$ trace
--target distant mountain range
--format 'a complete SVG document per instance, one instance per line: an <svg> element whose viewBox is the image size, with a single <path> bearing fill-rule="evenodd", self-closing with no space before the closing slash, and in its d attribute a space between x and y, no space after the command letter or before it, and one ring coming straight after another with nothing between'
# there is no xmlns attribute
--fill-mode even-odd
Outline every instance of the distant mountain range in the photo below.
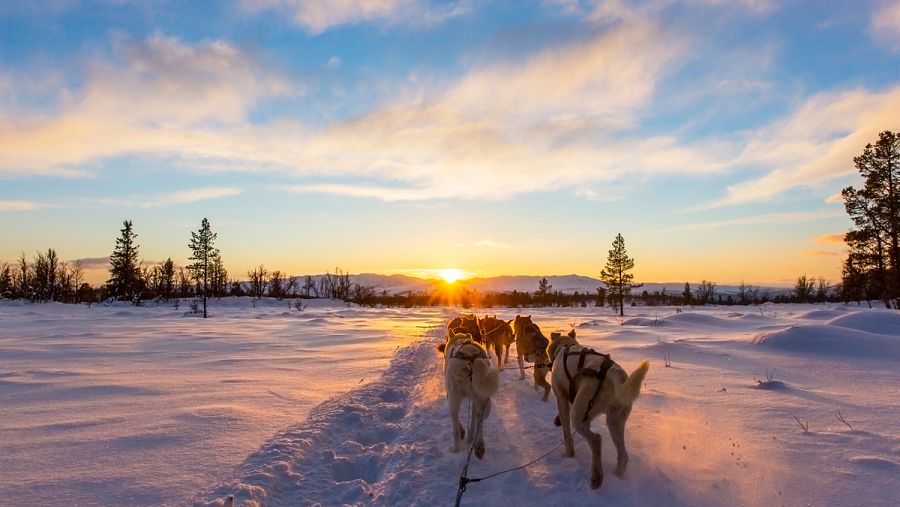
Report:
<svg viewBox="0 0 900 507"><path fill-rule="evenodd" d="M566 275L536 276L532 275L511 275L461 280L456 282L459 286L485 293L493 292L500 293L516 291L525 292L536 292L540 279L546 278L554 291L561 291L565 293L593 293L603 284L599 279L586 276L572 274ZM374 288L377 292L385 291L392 294L411 292L431 292L436 285L444 283L444 281L399 274L391 275L365 273L350 276L352 282ZM684 281L667 283L649 282L634 291L639 294L645 290L652 294L656 292L682 293ZM788 293L790 289L783 287L763 287L755 286L761 293L768 292L771 296ZM716 285L716 294L737 294L738 288L734 285Z"/></svg>

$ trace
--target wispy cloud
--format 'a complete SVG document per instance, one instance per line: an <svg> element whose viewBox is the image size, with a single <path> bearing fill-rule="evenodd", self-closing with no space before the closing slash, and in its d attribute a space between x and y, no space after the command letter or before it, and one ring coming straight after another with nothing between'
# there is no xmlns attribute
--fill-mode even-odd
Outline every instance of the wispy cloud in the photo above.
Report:
<svg viewBox="0 0 900 507"><path fill-rule="evenodd" d="M843 216L843 213L829 210L821 210L823 211L803 212L790 212L770 213L736 218L724 220L689 224L669 229L672 230L708 230L729 227L768 224L786 224L800 222L805 222L837 217Z"/></svg>
<svg viewBox="0 0 900 507"><path fill-rule="evenodd" d="M234 187L205 187L202 188L172 192L155 196L142 202L141 206L145 208L152 208L178 204L183 204L232 196L242 193L242 190Z"/></svg>
<svg viewBox="0 0 900 507"><path fill-rule="evenodd" d="M390 25L401 24L416 27L429 27L468 11L470 7L470 1L466 0L444 1L416 0L242 0L239 2L247 12L258 12L272 10L284 13L311 34L316 35L335 27L366 22L375 22Z"/></svg>
<svg viewBox="0 0 900 507"><path fill-rule="evenodd" d="M4 110L4 105L0 105L0 172L71 174L83 172L77 165L101 158L128 153L141 152L187 154L198 159L216 155L216 144L209 144L210 132L219 133L245 125L250 108L267 97L302 93L302 88L260 68L252 56L224 42L215 41L188 45L178 40L157 35L142 41L123 39L115 41L111 54L95 60L88 65L84 85L73 89L63 89L48 108L40 114ZM238 142L240 132L229 135L231 145Z"/></svg>
<svg viewBox="0 0 900 507"><path fill-rule="evenodd" d="M845 244L844 239L845 233L836 233L834 234L829 234L820 236L813 238L813 241L820 244L833 245L839 245L843 246Z"/></svg>
<svg viewBox="0 0 900 507"><path fill-rule="evenodd" d="M544 0L545 4L558 6L566 13L572 15L579 15L597 22L613 22L627 20L642 19L658 15L665 8L675 4L689 4L717 7L737 7L743 10L757 15L771 12L777 8L776 0L640 0L636 1L622 0Z"/></svg>
<svg viewBox="0 0 900 507"><path fill-rule="evenodd" d="M30 211L39 209L43 207L41 204L35 202L23 200L0 200L0 212Z"/></svg>
<svg viewBox="0 0 900 507"><path fill-rule="evenodd" d="M838 252L819 250L815 251L811 251L805 250L807 251L801 251L800 255L807 257L832 257L842 255Z"/></svg>
<svg viewBox="0 0 900 507"><path fill-rule="evenodd" d="M900 107L900 85L887 91L874 93L866 90L820 93L807 100L783 120L760 129L750 135L742 152L735 161L735 166L775 167L763 175L728 187L726 196L698 208L711 208L768 199L790 189L800 187L818 187L828 180L856 173L851 160L888 125L892 124Z"/></svg>
<svg viewBox="0 0 900 507"><path fill-rule="evenodd" d="M71 263L80 262L83 269L108 269L110 265L110 256L104 257L98 257L75 259L67 261Z"/></svg>
<svg viewBox="0 0 900 507"><path fill-rule="evenodd" d="M881 41L888 45L892 50L900 52L900 1L894 0L884 0L874 11L871 18L871 30L876 39Z"/></svg>

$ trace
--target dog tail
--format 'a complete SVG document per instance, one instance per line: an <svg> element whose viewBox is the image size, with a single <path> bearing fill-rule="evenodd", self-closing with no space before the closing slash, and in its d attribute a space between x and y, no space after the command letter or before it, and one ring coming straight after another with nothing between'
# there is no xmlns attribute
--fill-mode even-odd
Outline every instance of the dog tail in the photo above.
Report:
<svg viewBox="0 0 900 507"><path fill-rule="evenodd" d="M491 368L489 360L483 359L477 359L472 364L472 387L478 397L482 399L486 399L490 397L499 390L499 370Z"/></svg>
<svg viewBox="0 0 900 507"><path fill-rule="evenodd" d="M648 372L650 364L649 360L644 360L631 374L623 384L617 389L616 398L625 405L630 406L637 399L640 393L641 386Z"/></svg>

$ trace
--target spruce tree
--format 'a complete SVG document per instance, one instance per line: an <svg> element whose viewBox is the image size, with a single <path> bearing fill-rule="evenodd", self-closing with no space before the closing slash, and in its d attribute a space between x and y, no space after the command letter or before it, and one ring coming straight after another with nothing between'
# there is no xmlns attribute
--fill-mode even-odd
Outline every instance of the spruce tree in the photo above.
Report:
<svg viewBox="0 0 900 507"><path fill-rule="evenodd" d="M120 231L121 235L116 240L116 245L113 252L110 256L110 279L106 282L110 296L118 300L137 301L142 289L142 281L140 265L138 258L139 254L138 250L139 246L135 242L137 236L133 231L132 222L126 219Z"/></svg>
<svg viewBox="0 0 900 507"><path fill-rule="evenodd" d="M201 224L201 228L196 232L191 231L191 239L189 242L189 248L193 251L190 260L195 261L189 267L192 277L197 283L202 292L203 310L203 317L207 319L207 303L209 284L212 266L216 258L219 254L219 250L213 245L218 235L211 231L208 219L204 218Z"/></svg>
<svg viewBox="0 0 900 507"><path fill-rule="evenodd" d="M608 297L612 304L618 303L620 316L624 316L624 299L630 294L632 289L643 285L633 283L634 275L627 272L634 268L634 259L628 257L623 236L619 233L612 244L613 249L609 250L607 263L600 275L600 279L609 289Z"/></svg>

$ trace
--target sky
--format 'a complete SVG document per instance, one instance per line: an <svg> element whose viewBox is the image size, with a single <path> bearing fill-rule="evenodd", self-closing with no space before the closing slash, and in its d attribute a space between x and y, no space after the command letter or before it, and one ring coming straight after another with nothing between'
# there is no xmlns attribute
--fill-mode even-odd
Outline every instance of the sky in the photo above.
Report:
<svg viewBox="0 0 900 507"><path fill-rule="evenodd" d="M711 281L785 285L803 274L839 281L843 234L850 226L838 192L860 182L851 160L883 130L900 130L900 1L622 0L345 0L99 1L53 0L0 3L0 261L54 248L63 260L86 259L92 283L105 280L104 264L125 219L133 221L142 257L150 264L170 257L186 265L190 232L208 217L229 272L239 278L257 264L295 274L320 273L339 267L350 272L423 274L454 267L476 277L510 274L599 274L616 233L623 235L639 281Z"/></svg>

